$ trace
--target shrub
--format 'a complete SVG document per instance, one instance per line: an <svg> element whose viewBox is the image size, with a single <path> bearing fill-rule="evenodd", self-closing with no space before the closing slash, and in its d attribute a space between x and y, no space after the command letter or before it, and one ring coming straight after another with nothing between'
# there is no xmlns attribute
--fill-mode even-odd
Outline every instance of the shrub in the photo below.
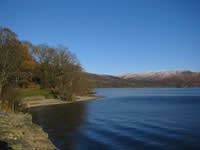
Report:
<svg viewBox="0 0 200 150"><path fill-rule="evenodd" d="M58 99L60 99L64 101L74 101L75 99L75 95L67 91L56 88L54 89L52 89L51 92L54 97Z"/></svg>

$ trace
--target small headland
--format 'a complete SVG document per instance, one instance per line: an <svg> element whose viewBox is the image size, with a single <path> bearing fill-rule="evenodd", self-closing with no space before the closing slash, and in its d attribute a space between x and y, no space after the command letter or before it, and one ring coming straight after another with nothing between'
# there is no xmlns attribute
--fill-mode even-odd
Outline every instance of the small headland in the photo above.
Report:
<svg viewBox="0 0 200 150"><path fill-rule="evenodd" d="M89 95L79 96L74 96L74 98L70 100L62 100L58 98L53 97L47 90L41 89L24 89L26 90L21 90L21 98L22 100L21 105L26 109L33 107L46 106L51 105L66 104L80 102L99 99L102 98L104 98L104 96L96 96L94 95L95 93Z"/></svg>

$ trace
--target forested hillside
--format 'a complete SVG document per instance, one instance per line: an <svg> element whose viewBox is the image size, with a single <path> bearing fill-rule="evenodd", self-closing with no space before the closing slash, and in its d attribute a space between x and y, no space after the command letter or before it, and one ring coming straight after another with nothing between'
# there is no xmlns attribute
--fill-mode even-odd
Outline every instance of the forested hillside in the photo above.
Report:
<svg viewBox="0 0 200 150"><path fill-rule="evenodd" d="M88 76L91 81L92 83L93 81L94 87L99 88L110 88L114 87L118 88L123 87L123 88L128 87L134 87L135 85L135 83L133 82L128 81L130 80L124 79L123 79L119 77L108 75L100 75L96 74L88 73Z"/></svg>

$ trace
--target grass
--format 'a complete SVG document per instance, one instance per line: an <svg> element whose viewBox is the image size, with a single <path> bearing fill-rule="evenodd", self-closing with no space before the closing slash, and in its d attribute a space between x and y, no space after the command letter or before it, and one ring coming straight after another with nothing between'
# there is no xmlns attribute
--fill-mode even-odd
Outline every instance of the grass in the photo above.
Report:
<svg viewBox="0 0 200 150"><path fill-rule="evenodd" d="M49 89L45 89L35 88L28 88L24 89L19 89L19 95L21 99L22 97L22 99L26 97L41 96L47 97L51 97L51 94Z"/></svg>

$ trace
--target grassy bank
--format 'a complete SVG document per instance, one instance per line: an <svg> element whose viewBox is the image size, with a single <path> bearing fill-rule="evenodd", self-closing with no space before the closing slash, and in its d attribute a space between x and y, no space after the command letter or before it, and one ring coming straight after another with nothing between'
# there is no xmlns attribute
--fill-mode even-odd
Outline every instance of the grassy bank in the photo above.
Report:
<svg viewBox="0 0 200 150"><path fill-rule="evenodd" d="M49 89L34 88L28 88L24 89L19 89L18 92L19 90L19 95L21 99L23 99L27 97L39 96L43 96L49 98L47 97L52 97L52 95Z"/></svg>

